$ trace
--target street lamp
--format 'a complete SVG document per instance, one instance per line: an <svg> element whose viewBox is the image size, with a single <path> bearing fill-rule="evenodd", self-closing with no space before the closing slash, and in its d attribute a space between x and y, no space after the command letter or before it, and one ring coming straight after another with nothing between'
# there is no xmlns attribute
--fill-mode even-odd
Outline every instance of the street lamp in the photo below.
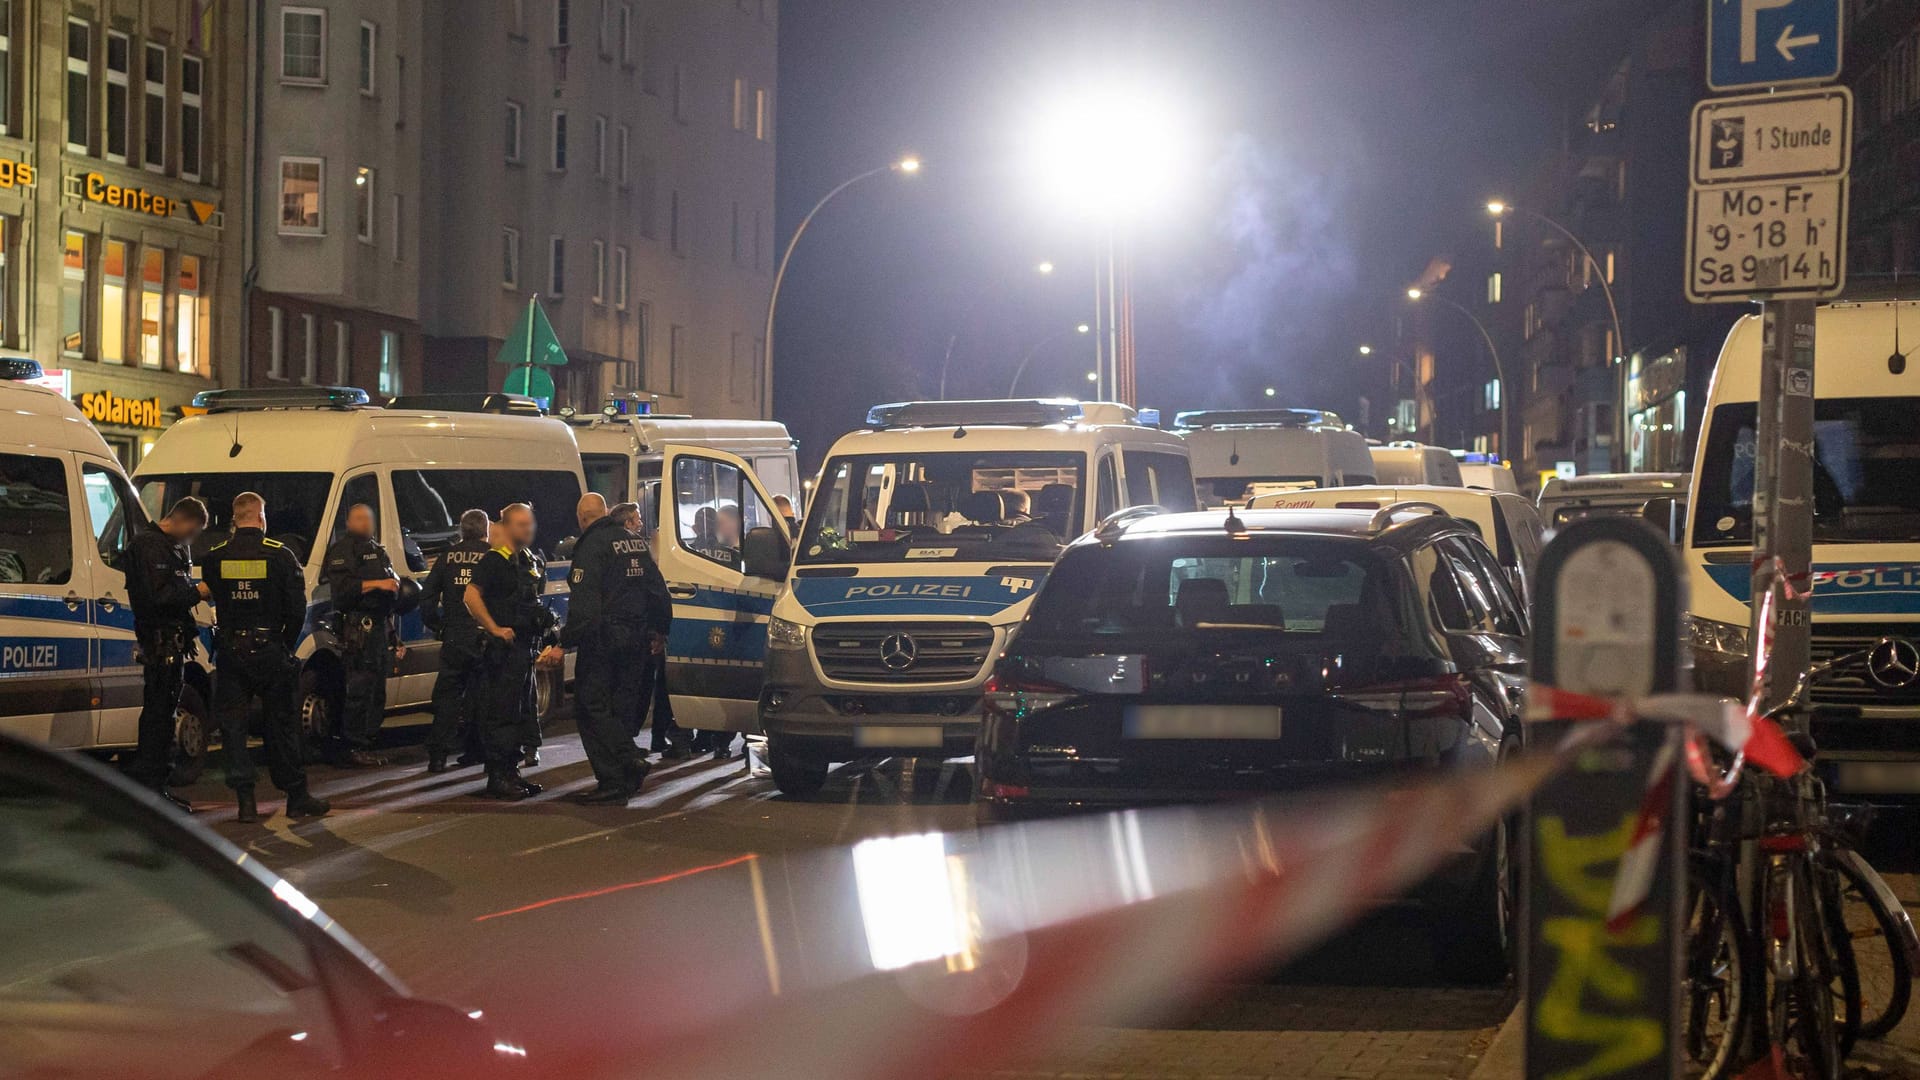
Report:
<svg viewBox="0 0 1920 1080"><path fill-rule="evenodd" d="M1620 361L1628 348L1607 269L1577 235L1558 221L1542 213L1499 200L1491 200L1484 205L1487 213L1496 219L1515 213L1522 214L1549 227L1567 239L1582 255L1600 281L1612 324L1615 353L1608 357L1609 367L1615 374L1615 391L1611 411L1614 419L1611 458L1616 469L1624 467L1625 418L1624 409L1625 370Z"/></svg>
<svg viewBox="0 0 1920 1080"><path fill-rule="evenodd" d="M788 265L797 243L821 209L838 194L861 181L890 172L908 176L916 175L922 169L922 162L917 156L909 155L850 177L826 192L801 219L786 244L776 270L769 297L763 339L763 387L761 407L763 416L772 416L772 385L773 331L777 301Z"/></svg>
<svg viewBox="0 0 1920 1080"><path fill-rule="evenodd" d="M1499 408L1501 419L1500 430L1501 453L1508 458L1515 457L1508 435L1511 394L1502 361L1492 336L1482 321L1464 306L1435 292L1428 292L1417 287L1407 288L1407 297L1416 303L1429 298L1451 308L1464 316L1475 326L1487 348L1495 366L1500 396Z"/></svg>
<svg viewBox="0 0 1920 1080"><path fill-rule="evenodd" d="M1264 389L1264 396L1271 398L1275 397L1277 394L1277 388L1269 386Z"/></svg>
<svg viewBox="0 0 1920 1080"><path fill-rule="evenodd" d="M1091 325L1083 322L1046 336L1037 341L1026 350L1010 380L1006 396L1010 399L1014 397L1018 382L1032 359L1040 349L1070 333L1082 335L1091 333Z"/></svg>
<svg viewBox="0 0 1920 1080"><path fill-rule="evenodd" d="M1055 269L1054 263L1049 260L1042 260L1035 267L1037 273L1044 275L1051 275Z"/></svg>

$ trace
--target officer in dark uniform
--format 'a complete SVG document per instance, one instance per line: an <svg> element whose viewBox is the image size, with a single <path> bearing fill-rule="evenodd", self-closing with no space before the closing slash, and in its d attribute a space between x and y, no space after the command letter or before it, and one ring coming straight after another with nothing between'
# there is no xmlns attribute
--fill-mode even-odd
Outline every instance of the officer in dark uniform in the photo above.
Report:
<svg viewBox="0 0 1920 1080"><path fill-rule="evenodd" d="M580 801L584 803L624 803L638 792L649 768L627 721L638 703L641 679L649 653L649 570L657 577L645 540L628 532L609 512L603 496L588 492L576 506L582 531L572 553L568 620L560 631L560 645L579 650L575 678L578 729L582 745L599 786Z"/></svg>
<svg viewBox="0 0 1920 1080"><path fill-rule="evenodd" d="M621 713L629 732L637 738L647 721L651 703L653 728L649 750L671 760L691 757L690 734L674 724L670 703L666 701L664 675L665 648L672 621L672 603L664 578L653 559L640 504L628 502L613 506L608 513L627 531L648 545L639 557L644 561L647 598L646 613L648 648L641 661L642 667L636 691L631 701L622 703Z"/></svg>
<svg viewBox="0 0 1920 1080"><path fill-rule="evenodd" d="M307 611L303 571L297 558L280 542L267 538L264 502L258 493L244 492L234 498L232 508L233 536L208 551L201 564L216 609L218 660L215 674L213 710L222 734L228 786L235 791L238 822L251 823L259 820L254 791L255 771L248 746L248 708L256 697L261 703L264 741L270 779L285 795L288 817L314 817L326 814L331 806L308 791L295 706L297 662L293 655Z"/></svg>
<svg viewBox="0 0 1920 1080"><path fill-rule="evenodd" d="M336 765L358 767L378 766L386 763L369 749L385 715L385 681L393 666L393 637L389 621L399 597L400 580L384 547L375 539L375 519L372 507L357 503L348 510L345 533L328 548L325 557L325 574L336 618L336 633L345 674L344 710L329 758Z"/></svg>
<svg viewBox="0 0 1920 1080"><path fill-rule="evenodd" d="M546 577L544 561L530 548L536 529L531 507L517 502L500 512L501 542L477 564L464 599L468 611L486 635L481 662L483 682L476 711L486 760L488 781L483 796L513 801L540 792L541 786L524 779L517 770L534 703L533 673L536 665L549 665L563 658L553 631L557 620L540 600Z"/></svg>
<svg viewBox="0 0 1920 1080"><path fill-rule="evenodd" d="M428 740L428 773L439 774L449 770L448 758L463 737L470 751L459 760L462 765L476 764L480 757L474 723L473 697L476 691L482 632L465 606L465 594L476 567L489 550L489 517L483 509L469 509L460 516L459 540L442 554L424 582L422 604L423 621L438 635L441 642L439 670L432 695L433 721Z"/></svg>
<svg viewBox="0 0 1920 1080"><path fill-rule="evenodd" d="M130 777L182 810L191 813L190 805L167 791L178 706L184 684L185 666L197 650L197 627L192 611L209 593L207 586L193 579L190 549L208 524L208 511L201 500L189 496L177 501L160 521L147 524L128 541L122 562L144 674L143 706L138 723L136 749L128 770Z"/></svg>

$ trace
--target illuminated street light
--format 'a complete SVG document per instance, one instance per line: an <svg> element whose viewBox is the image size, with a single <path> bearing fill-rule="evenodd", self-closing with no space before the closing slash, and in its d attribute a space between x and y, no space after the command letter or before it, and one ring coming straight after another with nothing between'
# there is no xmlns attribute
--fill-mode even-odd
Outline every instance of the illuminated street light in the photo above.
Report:
<svg viewBox="0 0 1920 1080"><path fill-rule="evenodd" d="M1098 382L1100 378L1099 372L1095 371L1090 371L1085 374L1088 382Z"/></svg>
<svg viewBox="0 0 1920 1080"><path fill-rule="evenodd" d="M1363 344L1358 347L1359 354L1363 356L1369 356L1372 354L1373 350L1370 345Z"/></svg>
<svg viewBox="0 0 1920 1080"><path fill-rule="evenodd" d="M1406 294L1409 299L1414 301L1418 301L1423 298L1424 293L1422 289L1415 287L1411 287L1406 290Z"/></svg>
<svg viewBox="0 0 1920 1080"><path fill-rule="evenodd" d="M1035 268L1037 272L1043 275L1050 275L1055 271L1055 266L1051 261L1043 260L1037 264Z"/></svg>
<svg viewBox="0 0 1920 1080"><path fill-rule="evenodd" d="M1277 389L1274 387L1267 387L1264 391L1264 395L1269 398L1274 398L1277 394Z"/></svg>
<svg viewBox="0 0 1920 1080"><path fill-rule="evenodd" d="M788 265L796 245L814 218L829 201L846 189L866 179L890 172L912 176L922 169L922 162L917 156L907 155L897 160L855 175L839 183L819 199L799 222L786 244L774 276L765 319L761 415L772 416L774 324L777 301Z"/></svg>

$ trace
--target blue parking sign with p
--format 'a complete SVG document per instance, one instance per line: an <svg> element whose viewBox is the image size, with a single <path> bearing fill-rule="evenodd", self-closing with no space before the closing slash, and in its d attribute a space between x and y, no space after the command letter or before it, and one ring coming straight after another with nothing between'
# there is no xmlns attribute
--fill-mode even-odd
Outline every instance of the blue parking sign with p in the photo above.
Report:
<svg viewBox="0 0 1920 1080"><path fill-rule="evenodd" d="M1841 70L1842 0L1708 0L1708 85L1717 91L1824 82L1837 78Z"/></svg>

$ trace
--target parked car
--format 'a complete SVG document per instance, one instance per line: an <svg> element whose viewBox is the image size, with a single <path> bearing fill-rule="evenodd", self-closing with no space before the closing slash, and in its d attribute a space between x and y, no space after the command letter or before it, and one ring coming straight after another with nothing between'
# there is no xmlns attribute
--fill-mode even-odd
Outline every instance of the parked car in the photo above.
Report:
<svg viewBox="0 0 1920 1080"><path fill-rule="evenodd" d="M414 997L372 956L299 891L238 849L92 761L0 734L0 1035L9 1076L137 1076L151 1080L244 1076L487 1077L516 1072L525 1050L497 1038L481 1015Z"/></svg>
<svg viewBox="0 0 1920 1080"><path fill-rule="evenodd" d="M1486 769L1518 749L1528 616L1475 528L1428 505L1403 504L1372 510L1272 510L1124 515L1067 549L988 681L977 765L979 812L988 821L1389 781L1431 770ZM1431 881L1421 896L1437 916L1436 945L1447 968L1474 978L1504 975L1512 880L1507 826L1502 825Z"/></svg>

